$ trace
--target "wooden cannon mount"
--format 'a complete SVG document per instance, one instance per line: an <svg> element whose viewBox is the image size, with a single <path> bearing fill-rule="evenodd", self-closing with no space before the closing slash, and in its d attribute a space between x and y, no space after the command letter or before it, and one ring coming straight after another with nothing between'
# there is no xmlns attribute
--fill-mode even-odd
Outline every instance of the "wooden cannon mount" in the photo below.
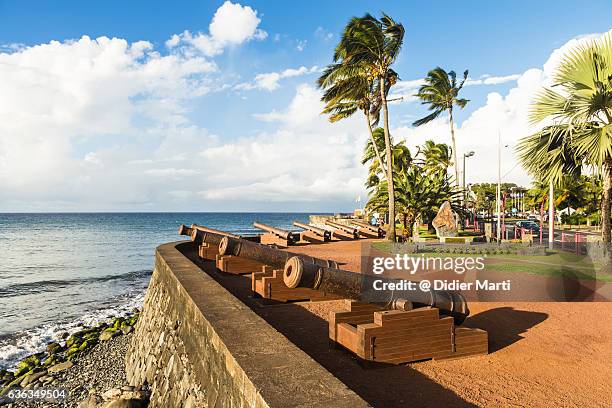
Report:
<svg viewBox="0 0 612 408"><path fill-rule="evenodd" d="M429 292L405 290L397 290L389 293L382 292L376 300L377 304L364 303L346 300L343 310L331 312L329 322L329 333L331 344L340 344L354 353L364 361L372 361L396 364L427 359L437 359L461 357L488 353L487 332L477 329L457 328L470 313L464 297L459 292L430 290ZM286 286L290 288L306 288L315 289L344 298L359 300L372 284L373 280L381 280L380 276L363 275L330 267L308 264L296 257L288 260L285 266L284 279ZM449 317L440 317L441 313Z"/></svg>
<svg viewBox="0 0 612 408"><path fill-rule="evenodd" d="M240 238L239 236L227 232L206 227L195 224L193 224L189 227L182 225L179 228L179 235L189 236L192 241L199 245L198 248L198 256L203 259L215 261L218 255L218 247L221 241L224 236L230 236L234 238Z"/></svg>
<svg viewBox="0 0 612 408"><path fill-rule="evenodd" d="M288 231L257 222L253 222L254 227L265 231L260 240L261 244L270 245L275 245L279 247L287 247L295 244L300 239L299 234L297 235L290 231Z"/></svg>
<svg viewBox="0 0 612 408"><path fill-rule="evenodd" d="M192 224L190 228L182 224L179 228L179 234L190 236L191 240L198 244L198 256L205 260L214 261L217 269L223 272L235 274L249 274L255 271L268 271L269 267L259 262L234 256L219 256L219 245L223 237L227 236L237 239L242 239L238 236L227 232Z"/></svg>
<svg viewBox="0 0 612 408"><path fill-rule="evenodd" d="M224 259L242 259L246 262L250 262L259 267L251 269L251 286L253 291L264 298L283 302L305 300L320 300L339 299L338 296L314 289L305 288L295 289L286 287L283 277L283 268L289 258L297 257L307 264L338 267L336 262L312 257L302 254L297 254L255 243L230 237L224 237L219 246L219 258Z"/></svg>
<svg viewBox="0 0 612 408"><path fill-rule="evenodd" d="M332 348L339 345L351 351L363 362L371 362L397 364L429 359L449 359L488 354L488 332L478 329L456 327L452 317L440 317L438 309L433 307L423 307L412 309L410 304L405 306L407 310L389 310L377 305L346 300L343 310L329 312L329 337Z"/></svg>
<svg viewBox="0 0 612 408"><path fill-rule="evenodd" d="M321 228L307 224L295 221L293 223L294 227L295 226L306 230L300 233L300 240L303 241L313 243L318 243L327 242L331 240L331 231Z"/></svg>

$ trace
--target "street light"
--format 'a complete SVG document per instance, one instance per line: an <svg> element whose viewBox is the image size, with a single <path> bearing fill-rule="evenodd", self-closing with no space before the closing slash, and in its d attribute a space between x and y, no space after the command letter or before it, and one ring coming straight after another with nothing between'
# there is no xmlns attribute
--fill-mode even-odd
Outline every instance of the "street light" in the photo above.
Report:
<svg viewBox="0 0 612 408"><path fill-rule="evenodd" d="M471 152L465 153L463 155L463 188L464 202L464 206L467 206L466 181L466 158L474 156L475 152L473 151L469 151Z"/></svg>

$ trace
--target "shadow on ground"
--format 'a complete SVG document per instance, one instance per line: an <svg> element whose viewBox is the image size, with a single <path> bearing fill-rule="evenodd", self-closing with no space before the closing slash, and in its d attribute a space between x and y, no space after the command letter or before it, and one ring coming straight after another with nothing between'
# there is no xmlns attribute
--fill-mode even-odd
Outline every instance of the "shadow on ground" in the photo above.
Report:
<svg viewBox="0 0 612 408"><path fill-rule="evenodd" d="M522 339L525 332L548 318L548 314L544 313L518 310L511 307L500 307L482 312L468 318L464 324L466 327L479 328L487 331L489 336L489 352L493 353L502 349Z"/></svg>

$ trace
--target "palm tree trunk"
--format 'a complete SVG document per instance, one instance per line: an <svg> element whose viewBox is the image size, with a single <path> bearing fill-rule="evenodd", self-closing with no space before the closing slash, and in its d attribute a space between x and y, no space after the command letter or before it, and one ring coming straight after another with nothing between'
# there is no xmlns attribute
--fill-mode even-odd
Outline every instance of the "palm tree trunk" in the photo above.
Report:
<svg viewBox="0 0 612 408"><path fill-rule="evenodd" d="M612 184L612 160L607 160L603 166L603 188L601 206L601 217L602 239L605 250L604 248L603 272L612 273L612 268L611 225L610 221L611 215L611 206Z"/></svg>
<svg viewBox="0 0 612 408"><path fill-rule="evenodd" d="M376 156L380 164L382 171L386 178L386 169L374 137L373 132L371 125L371 117L369 112L365 112L365 116L367 121L367 125L369 133L370 139L372 143Z"/></svg>
<svg viewBox="0 0 612 408"><path fill-rule="evenodd" d="M455 135L454 128L453 113L452 106L449 110L450 120L450 125L452 144L452 149L453 149L452 153L453 163L455 170L455 182L458 187L459 183L459 174L458 165L457 152Z"/></svg>
<svg viewBox="0 0 612 408"><path fill-rule="evenodd" d="M386 239L392 242L396 242L395 213L395 197L393 175L393 166L392 149L389 128L388 108L386 99L385 82L385 77L380 77L380 92L383 109L385 146L386 156L388 161L387 168L388 204L389 224L387 232Z"/></svg>
<svg viewBox="0 0 612 408"><path fill-rule="evenodd" d="M610 245L612 236L610 219L611 217L611 206L612 184L612 160L609 160L604 163L603 170L603 187L601 207L601 212L602 240L604 244Z"/></svg>

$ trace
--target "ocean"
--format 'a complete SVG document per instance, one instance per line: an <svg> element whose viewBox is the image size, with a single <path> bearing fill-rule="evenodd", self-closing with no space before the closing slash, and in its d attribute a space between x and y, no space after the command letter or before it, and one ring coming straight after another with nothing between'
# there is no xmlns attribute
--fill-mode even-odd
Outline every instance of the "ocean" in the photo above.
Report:
<svg viewBox="0 0 612 408"><path fill-rule="evenodd" d="M291 224L295 220L307 223L309 214L303 213L38 213L34 214L0 214L0 368L10 368L24 356L44 350L47 342L56 341L63 332L74 332L87 325L91 325L122 314L142 305L145 291L153 268L155 248L162 243L184 239L177 232L179 225L195 223L243 235L261 232L252 227L253 220L287 229L295 229Z"/></svg>

